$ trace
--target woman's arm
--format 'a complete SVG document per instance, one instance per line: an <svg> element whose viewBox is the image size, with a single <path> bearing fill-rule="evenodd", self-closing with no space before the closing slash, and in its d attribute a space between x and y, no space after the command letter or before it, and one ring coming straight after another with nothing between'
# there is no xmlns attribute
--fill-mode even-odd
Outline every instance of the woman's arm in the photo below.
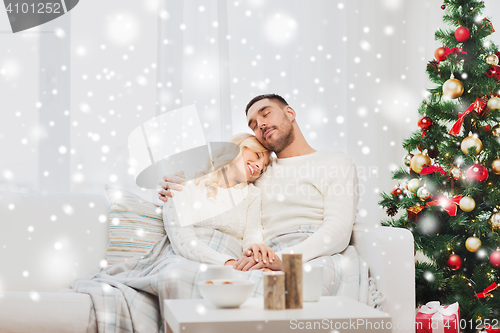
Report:
<svg viewBox="0 0 500 333"><path fill-rule="evenodd" d="M245 229L243 237L242 248L245 249L249 248L252 244L257 243L263 243L262 229L261 216L261 200L260 189L251 184L248 187L248 195L247 197L248 201L246 217Z"/></svg>
<svg viewBox="0 0 500 333"><path fill-rule="evenodd" d="M163 218L165 229L174 250L178 254L190 260L202 263L210 264L223 265L229 260L234 258L228 255L217 252L217 251L200 241L195 233L193 225L181 226L178 219L173 200L170 200L163 205Z"/></svg>

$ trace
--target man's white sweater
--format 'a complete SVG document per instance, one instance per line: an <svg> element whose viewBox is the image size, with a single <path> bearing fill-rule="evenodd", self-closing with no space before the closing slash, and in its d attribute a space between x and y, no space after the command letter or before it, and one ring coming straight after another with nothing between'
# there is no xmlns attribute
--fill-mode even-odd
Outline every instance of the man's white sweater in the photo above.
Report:
<svg viewBox="0 0 500 333"><path fill-rule="evenodd" d="M278 252L277 254L281 259L283 253L302 253L303 262L324 255L331 255L343 251L349 244L353 225L357 211L358 196L358 179L355 166L349 156L341 152L334 152L323 150L319 150L313 153L294 157L275 159L263 175L254 183L261 189L262 205L262 225L265 244L273 237L298 230L301 225L317 225L321 227L303 242Z"/></svg>

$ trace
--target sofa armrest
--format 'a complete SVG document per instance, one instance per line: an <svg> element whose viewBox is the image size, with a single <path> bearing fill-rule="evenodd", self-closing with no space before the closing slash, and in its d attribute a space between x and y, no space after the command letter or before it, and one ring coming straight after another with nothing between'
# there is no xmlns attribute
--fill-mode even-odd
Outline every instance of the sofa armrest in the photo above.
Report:
<svg viewBox="0 0 500 333"><path fill-rule="evenodd" d="M412 233L407 229L375 225L375 226L357 223L353 227L351 243L356 249L359 255L367 262L370 272L370 276L374 278L378 289L385 298L382 310L392 315L393 332L415 333L415 277L414 254L414 241Z"/></svg>

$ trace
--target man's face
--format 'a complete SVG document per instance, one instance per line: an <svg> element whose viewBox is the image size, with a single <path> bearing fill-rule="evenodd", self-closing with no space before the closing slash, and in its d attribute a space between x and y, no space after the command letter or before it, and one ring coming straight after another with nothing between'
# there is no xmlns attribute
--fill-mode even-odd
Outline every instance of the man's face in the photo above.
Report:
<svg viewBox="0 0 500 333"><path fill-rule="evenodd" d="M250 108L247 115L248 124L261 144L268 149L277 153L281 152L285 148L294 140L294 131L293 126L284 109L278 103L273 100L263 99L254 103Z"/></svg>

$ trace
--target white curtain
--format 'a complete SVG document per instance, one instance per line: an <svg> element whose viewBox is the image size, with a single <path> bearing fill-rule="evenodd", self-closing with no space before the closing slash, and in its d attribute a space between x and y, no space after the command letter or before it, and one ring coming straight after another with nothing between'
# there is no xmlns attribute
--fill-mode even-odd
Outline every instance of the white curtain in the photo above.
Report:
<svg viewBox="0 0 500 333"><path fill-rule="evenodd" d="M139 192L128 166L127 136L134 128L155 116L185 105L196 104L207 141L225 140L232 134L248 130L244 112L247 102L257 94L278 93L296 110L298 125L313 148L345 151L355 160L364 192L359 203L358 222L377 224L387 216L377 204L380 191L390 191L395 184L391 179L391 168L402 165L405 152L400 145L417 127L418 109L426 88L432 87L425 73L426 65L440 45L433 39L436 28L443 28L441 2L428 0L237 0L233 1L217 0L111 0L107 1L87 0L70 12L71 28L61 28L57 21L24 34L0 34L3 50L0 54L0 92L4 105L0 127L0 188L21 191L43 190L39 178L44 176L43 165L49 157L38 152L38 132L51 123L50 114L40 119L37 104L45 93L52 93L51 85L37 77L47 65L55 65L60 71L65 66L70 82L69 122L54 121L54 127L64 126L61 132L54 130L55 136L47 148L58 151L64 144L69 161L69 177L55 178L75 192L103 193L102 184L109 183ZM47 63L41 53L50 55L53 50L44 48L36 32L47 30L60 38L58 47L69 50L69 63ZM485 15L500 29L500 2L487 0ZM6 13L0 11L0 26L3 32L9 29ZM55 120L65 110L52 107ZM497 32L491 36L493 42L500 44ZM52 158L48 162L57 171L56 161ZM62 135L70 132L70 142Z"/></svg>

